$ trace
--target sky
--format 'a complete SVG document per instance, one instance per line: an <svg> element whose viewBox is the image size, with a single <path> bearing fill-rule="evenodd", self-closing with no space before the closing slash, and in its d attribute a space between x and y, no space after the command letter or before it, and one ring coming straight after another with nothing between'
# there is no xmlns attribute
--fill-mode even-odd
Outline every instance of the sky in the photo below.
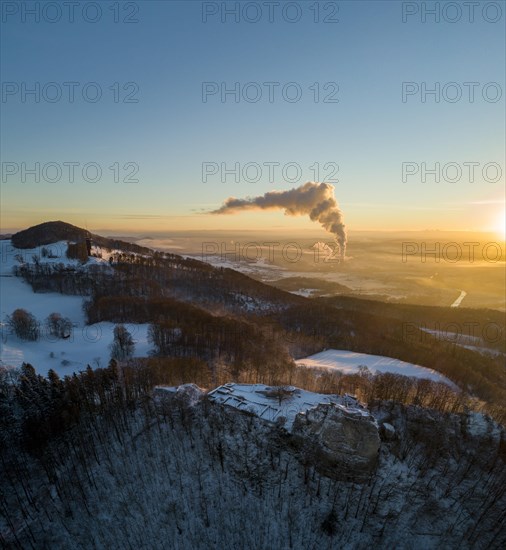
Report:
<svg viewBox="0 0 506 550"><path fill-rule="evenodd" d="M1 26L1 231L17 229L56 218L96 231L103 229L134 232L220 229L239 230L305 231L315 227L307 217L287 217L280 211L209 215L231 196L241 198L294 188L308 181L332 182L348 230L497 230L504 222L505 178L505 2L479 2L472 18L468 9L453 2L347 1L253 2L141 1L133 2L78 2L71 19L69 8L55 2L3 2Z"/></svg>

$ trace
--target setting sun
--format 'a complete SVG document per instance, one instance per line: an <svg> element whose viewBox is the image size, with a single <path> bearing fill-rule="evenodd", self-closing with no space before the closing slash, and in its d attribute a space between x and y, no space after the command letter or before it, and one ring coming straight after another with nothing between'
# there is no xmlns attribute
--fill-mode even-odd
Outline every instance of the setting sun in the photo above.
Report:
<svg viewBox="0 0 506 550"><path fill-rule="evenodd" d="M494 225L494 229L497 233L502 239L506 239L506 209L504 209L498 213L496 217L496 221Z"/></svg>

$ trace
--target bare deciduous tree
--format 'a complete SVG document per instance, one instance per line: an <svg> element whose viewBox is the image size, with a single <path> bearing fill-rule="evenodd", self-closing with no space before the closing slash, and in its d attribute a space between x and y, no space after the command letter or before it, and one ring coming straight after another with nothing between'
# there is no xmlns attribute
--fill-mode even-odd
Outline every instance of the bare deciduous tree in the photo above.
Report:
<svg viewBox="0 0 506 550"><path fill-rule="evenodd" d="M18 337L25 340L34 341L38 339L39 335L39 329L38 324L34 316L26 310L19 308L14 311L8 319L8 323Z"/></svg>

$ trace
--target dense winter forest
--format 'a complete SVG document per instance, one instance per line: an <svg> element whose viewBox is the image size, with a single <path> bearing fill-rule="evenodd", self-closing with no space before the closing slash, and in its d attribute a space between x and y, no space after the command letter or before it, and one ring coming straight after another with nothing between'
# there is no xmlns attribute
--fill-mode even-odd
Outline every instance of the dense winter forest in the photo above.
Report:
<svg viewBox="0 0 506 550"><path fill-rule="evenodd" d="M312 449L295 449L283 430L247 414L237 414L205 400L192 408L179 401L153 398L151 389L155 383L197 378L207 367L190 359L173 359L171 364L133 365L121 368L113 362L107 369L91 370L61 381L53 372L47 379L36 375L32 367L24 366L20 373L2 370L0 383L1 459L2 470L0 539L5 546L16 548L68 547L155 548L213 548L219 546L253 548L371 547L400 548L427 547L502 548L506 542L504 523L506 472L506 443L498 425L478 414L441 412L414 405L405 406L393 400L372 400L369 406L376 417L395 425L396 434L383 439L377 471L366 481L345 480L320 474L308 459ZM441 395L438 408L446 409L448 395ZM392 381L383 380L384 392Z"/></svg>

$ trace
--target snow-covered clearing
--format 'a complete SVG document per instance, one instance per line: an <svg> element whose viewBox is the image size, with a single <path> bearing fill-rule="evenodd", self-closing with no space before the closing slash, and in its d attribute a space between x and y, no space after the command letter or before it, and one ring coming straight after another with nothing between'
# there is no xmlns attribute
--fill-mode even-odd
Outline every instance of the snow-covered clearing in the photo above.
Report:
<svg viewBox="0 0 506 550"><path fill-rule="evenodd" d="M81 296L65 295L53 292L43 293L34 293L30 285L21 278L10 275L2 275L0 278L0 309L1 321L4 321L6 316L11 314L15 309L20 308L25 309L31 313L41 322L52 312L57 312L80 326L84 326L84 314L82 308L83 299Z"/></svg>
<svg viewBox="0 0 506 550"><path fill-rule="evenodd" d="M420 327L420 330L427 333L431 335L436 339L453 343L460 345L466 344L469 345L474 345L478 346L484 343L482 338L469 334L465 334L462 332L457 332L429 329L424 327Z"/></svg>
<svg viewBox="0 0 506 550"><path fill-rule="evenodd" d="M39 340L32 342L21 340L9 331L8 327L2 326L0 346L0 365L18 367L24 362L31 363L39 374L46 375L50 368L54 370L61 376L69 375L85 369L88 364L93 368L106 367L110 358L110 351L109 346L113 340L114 323L102 322L93 325L74 327L69 339L56 339L43 332ZM125 327L132 335L135 345L134 356L146 356L151 348L147 336L148 324L137 325L129 324Z"/></svg>
<svg viewBox="0 0 506 550"><path fill-rule="evenodd" d="M444 382L452 387L456 387L450 380L437 372L431 369L389 357L373 355L344 350L338 350L330 349L308 357L295 361L297 365L310 368L334 370L338 370L345 374L358 374L360 366L367 366L372 373L378 372L383 373L388 372L412 377L428 379L438 382Z"/></svg>
<svg viewBox="0 0 506 550"><path fill-rule="evenodd" d="M92 253L103 256L101 258L95 257L89 257L88 262L83 265L76 259L70 259L66 257L67 245L67 241L61 241L32 249L18 249L13 246L10 240L0 241L0 276L10 276L14 266L18 266L22 263L32 264L36 261L42 264L62 264L76 268L85 269L93 265L106 265L111 252L92 245Z"/></svg>
<svg viewBox="0 0 506 550"><path fill-rule="evenodd" d="M51 368L61 375L70 375L86 368L88 364L93 368L106 367L110 358L109 346L113 340L114 323L104 322L86 326L82 308L83 298L79 296L64 295L52 292L44 293L34 293L30 285L22 279L12 275L13 266L20 263L16 256L20 255L23 262L32 263L34 255L41 263L62 263L87 270L89 265L106 264L105 260L91 257L86 265L81 266L78 261L65 258L66 243L56 243L45 247L54 257L42 257L41 247L31 250L20 250L13 248L9 241L2 241L0 251L0 365L18 367L24 362L30 362L39 374L46 375ZM7 317L18 308L26 309L38 320L40 332L40 339L34 342L24 341L15 336L5 322ZM44 323L49 314L56 312L71 320L73 326L69 339L57 339L49 335ZM148 324L129 324L125 326L131 334L135 342L135 356L146 356L151 348L147 336Z"/></svg>
<svg viewBox="0 0 506 550"><path fill-rule="evenodd" d="M419 329L431 335L438 340L449 342L466 349L477 352L483 355L497 357L505 355L504 353L488 345L484 338L468 334L464 334L461 332L455 332L436 330L424 328Z"/></svg>

